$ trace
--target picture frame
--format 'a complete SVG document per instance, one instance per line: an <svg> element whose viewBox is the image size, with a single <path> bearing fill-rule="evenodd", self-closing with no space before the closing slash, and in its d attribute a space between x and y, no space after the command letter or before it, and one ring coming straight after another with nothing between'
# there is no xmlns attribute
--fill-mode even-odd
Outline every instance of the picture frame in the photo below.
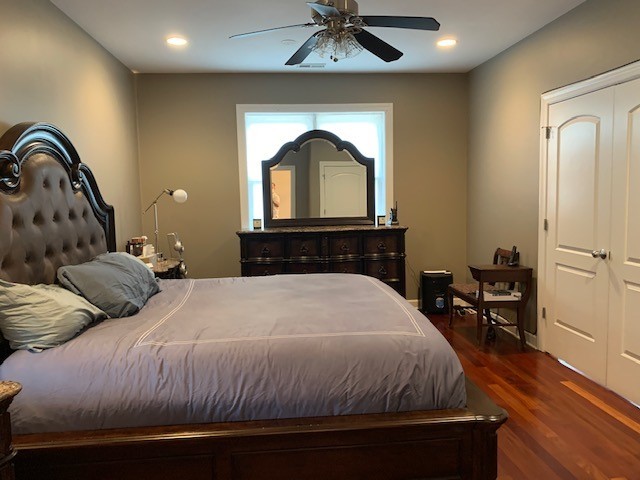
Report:
<svg viewBox="0 0 640 480"><path fill-rule="evenodd" d="M253 219L253 229L256 230L262 229L262 220L260 219Z"/></svg>
<svg viewBox="0 0 640 480"><path fill-rule="evenodd" d="M378 215L377 218L377 225L380 226L384 226L386 223L386 216L384 215Z"/></svg>

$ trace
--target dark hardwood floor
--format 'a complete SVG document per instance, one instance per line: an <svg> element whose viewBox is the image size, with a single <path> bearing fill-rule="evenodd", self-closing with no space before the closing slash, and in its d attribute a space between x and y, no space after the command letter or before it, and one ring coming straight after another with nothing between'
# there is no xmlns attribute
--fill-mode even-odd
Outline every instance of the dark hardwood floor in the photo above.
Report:
<svg viewBox="0 0 640 480"><path fill-rule="evenodd" d="M498 478L502 480L532 480L585 479L640 480L640 409L622 398L563 365L547 354L528 348L524 351L520 350L516 338L504 332L498 332L498 339L478 345L476 341L475 316L455 316L453 328L448 328L448 315L429 315L430 319L449 341L459 356L467 376L509 412L509 420L499 430Z"/></svg>

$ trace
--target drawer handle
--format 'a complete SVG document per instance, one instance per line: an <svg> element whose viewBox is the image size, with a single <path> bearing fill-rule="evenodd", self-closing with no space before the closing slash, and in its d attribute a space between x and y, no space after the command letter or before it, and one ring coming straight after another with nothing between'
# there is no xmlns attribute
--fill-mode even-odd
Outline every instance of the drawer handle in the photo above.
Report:
<svg viewBox="0 0 640 480"><path fill-rule="evenodd" d="M387 270L383 267L385 266L381 266L378 270L378 273L382 276L384 277L385 276L388 274Z"/></svg>
<svg viewBox="0 0 640 480"><path fill-rule="evenodd" d="M346 243L342 243L341 247L340 248L341 251L346 253L347 252L350 250L349 245Z"/></svg>
<svg viewBox="0 0 640 480"><path fill-rule="evenodd" d="M379 242L377 246L378 250L383 252L386 251L387 248L385 243L383 242Z"/></svg>
<svg viewBox="0 0 640 480"><path fill-rule="evenodd" d="M305 254L309 253L309 251L308 247L304 244L300 247L300 252L301 254Z"/></svg>
<svg viewBox="0 0 640 480"><path fill-rule="evenodd" d="M344 267L342 271L342 273L349 273L348 268L346 267Z"/></svg>
<svg viewBox="0 0 640 480"><path fill-rule="evenodd" d="M265 269L263 275L265 276L269 276L273 274L267 269Z"/></svg>
<svg viewBox="0 0 640 480"><path fill-rule="evenodd" d="M269 248L266 245L262 250L261 252L262 256L267 257L265 256L270 256L271 252Z"/></svg>
<svg viewBox="0 0 640 480"><path fill-rule="evenodd" d="M302 272L302 274L308 274L308 273L307 269L303 269Z"/></svg>

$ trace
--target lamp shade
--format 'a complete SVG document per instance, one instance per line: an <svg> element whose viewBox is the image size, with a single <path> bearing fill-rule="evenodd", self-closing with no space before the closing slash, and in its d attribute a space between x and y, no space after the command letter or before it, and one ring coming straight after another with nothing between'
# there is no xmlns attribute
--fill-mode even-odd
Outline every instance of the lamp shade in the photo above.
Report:
<svg viewBox="0 0 640 480"><path fill-rule="evenodd" d="M183 203L187 201L188 195L186 191L182 189L178 189L174 191L173 190L172 196L175 202L179 203Z"/></svg>

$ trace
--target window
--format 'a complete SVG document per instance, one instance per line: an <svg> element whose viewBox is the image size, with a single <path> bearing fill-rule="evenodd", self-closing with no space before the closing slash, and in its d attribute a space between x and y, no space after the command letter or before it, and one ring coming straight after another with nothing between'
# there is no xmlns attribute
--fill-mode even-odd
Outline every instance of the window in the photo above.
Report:
<svg viewBox="0 0 640 480"><path fill-rule="evenodd" d="M261 162L273 157L284 143L294 140L301 134L312 129L321 129L329 131L354 144L364 156L374 158L375 172L375 199L377 215L385 215L392 198L392 104L358 104L356 105L237 105L238 140L242 227L247 229L253 219L262 219L263 215Z"/></svg>

